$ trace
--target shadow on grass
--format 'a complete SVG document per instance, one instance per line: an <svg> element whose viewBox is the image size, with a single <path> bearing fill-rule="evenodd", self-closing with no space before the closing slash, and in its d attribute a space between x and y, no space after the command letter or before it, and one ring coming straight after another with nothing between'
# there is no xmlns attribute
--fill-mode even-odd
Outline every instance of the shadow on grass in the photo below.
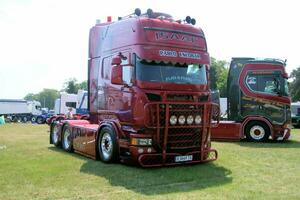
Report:
<svg viewBox="0 0 300 200"><path fill-rule="evenodd" d="M258 143L260 142L249 142L245 140L241 140L243 141L237 142L238 145L245 147L262 148L300 148L300 141L293 140L283 141L279 141L267 140L269 141Z"/></svg>
<svg viewBox="0 0 300 200"><path fill-rule="evenodd" d="M192 165L185 165L181 166L146 169L135 166L130 166L117 163L115 164L106 164L99 161L95 161L73 153L74 154L67 154L86 161L81 167L80 171L84 173L90 174L102 177L109 181L112 186L121 187L131 190L137 193L148 195L164 194L178 192L184 192L203 189L211 187L215 187L230 183L232 182L231 171L221 166L216 165L215 163L211 163ZM49 147L49 149L66 153L62 150L54 147Z"/></svg>

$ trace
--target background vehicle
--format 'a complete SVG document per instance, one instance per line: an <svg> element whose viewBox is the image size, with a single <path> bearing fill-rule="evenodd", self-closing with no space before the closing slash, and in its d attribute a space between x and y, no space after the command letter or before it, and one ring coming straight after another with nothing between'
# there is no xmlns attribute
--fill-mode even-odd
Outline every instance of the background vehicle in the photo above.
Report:
<svg viewBox="0 0 300 200"><path fill-rule="evenodd" d="M212 129L212 138L216 140L218 139L227 140L239 140L245 137L249 140L254 141L266 141L270 135L272 139L285 140L289 138L290 134L290 130L288 127L291 121L290 103L291 103L288 91L287 80L288 76L285 70L285 62L280 60L274 59L235 58L232 58L228 78L227 86L228 96L227 111L228 117L227 121L221 121L218 127Z"/></svg>
<svg viewBox="0 0 300 200"><path fill-rule="evenodd" d="M72 108L73 119L87 119L89 118L87 106L88 100L88 92L83 90L79 90L77 94L75 94L61 93L61 98L55 100L55 104L54 113L53 115L48 116L45 122L50 125L53 121L60 121L66 119L66 118L65 114L68 112L68 108Z"/></svg>
<svg viewBox="0 0 300 200"><path fill-rule="evenodd" d="M73 108L72 113L75 114L86 114L88 113L87 108L88 95L87 91L81 90L79 90L77 94L70 94L63 92L62 91L60 99L56 99L55 101L55 105L54 110L56 115L60 114L64 114L68 112L68 108L70 107Z"/></svg>
<svg viewBox="0 0 300 200"><path fill-rule="evenodd" d="M92 158L99 158L104 162L112 162L118 160L128 163L137 163L144 167L148 167L214 161L217 157L217 151L211 148L210 141L210 132L212 124L212 107L218 108L218 105L211 102L211 95L208 82L209 56L203 31L190 25L195 24L195 20L187 17L184 24L180 19L176 21L168 14L154 12L150 9L143 15L137 8L134 14L113 23L109 17L107 23L96 24L90 31L89 48L88 81L88 104L90 116L89 120L64 120L60 122L53 121L50 128L50 142L57 146L61 145L66 151L74 151Z"/></svg>
<svg viewBox="0 0 300 200"><path fill-rule="evenodd" d="M6 119L7 122L11 121L16 122L26 122L30 121L33 115L36 115L41 113L41 106L40 102L36 101L17 100L15 99L0 99L0 116L3 115Z"/></svg>
<svg viewBox="0 0 300 200"><path fill-rule="evenodd" d="M300 128L300 102L298 101L299 102L295 102L291 103L291 107L292 121L292 125L296 128Z"/></svg>
<svg viewBox="0 0 300 200"><path fill-rule="evenodd" d="M46 123L47 119L52 118L50 117L54 116L54 110L50 110L50 112L48 108L42 108L41 110L41 114L37 115L33 115L31 119L32 124L33 123L42 124Z"/></svg>

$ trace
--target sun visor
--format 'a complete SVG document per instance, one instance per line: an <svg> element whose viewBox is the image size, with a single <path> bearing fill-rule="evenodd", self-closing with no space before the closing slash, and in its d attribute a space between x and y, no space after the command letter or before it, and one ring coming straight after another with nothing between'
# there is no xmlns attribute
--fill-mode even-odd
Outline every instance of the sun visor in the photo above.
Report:
<svg viewBox="0 0 300 200"><path fill-rule="evenodd" d="M149 60L168 62L177 63L187 63L187 64L191 63L206 64L210 64L210 61L209 54L205 52L195 51L183 49L169 48L155 48L147 46L143 46L145 47L141 47L141 51L137 52L138 57L142 59Z"/></svg>

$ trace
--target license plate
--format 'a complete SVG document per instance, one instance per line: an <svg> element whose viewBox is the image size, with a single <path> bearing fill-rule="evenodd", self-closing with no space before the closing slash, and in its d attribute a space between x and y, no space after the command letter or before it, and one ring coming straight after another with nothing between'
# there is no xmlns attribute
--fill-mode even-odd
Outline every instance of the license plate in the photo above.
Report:
<svg viewBox="0 0 300 200"><path fill-rule="evenodd" d="M175 162L179 162L192 161L193 159L193 155L188 155L184 156L176 156L175 158Z"/></svg>

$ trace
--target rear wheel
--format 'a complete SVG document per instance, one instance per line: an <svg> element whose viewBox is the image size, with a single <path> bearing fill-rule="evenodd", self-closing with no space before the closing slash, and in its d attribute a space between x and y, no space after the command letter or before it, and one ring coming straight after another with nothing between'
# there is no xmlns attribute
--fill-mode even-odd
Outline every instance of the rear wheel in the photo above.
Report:
<svg viewBox="0 0 300 200"><path fill-rule="evenodd" d="M73 145L71 133L71 130L68 125L65 125L63 129L62 138L62 146L65 151L70 152L73 150Z"/></svg>
<svg viewBox="0 0 300 200"><path fill-rule="evenodd" d="M100 157L103 162L108 163L115 161L118 159L118 147L116 138L116 134L114 130L110 127L105 127L101 129L99 137L97 142L98 152Z"/></svg>
<svg viewBox="0 0 300 200"><path fill-rule="evenodd" d="M247 140L256 142L260 142L265 141L269 138L270 134L270 132L269 128L265 123L258 121L252 121L248 123L245 128L245 133Z"/></svg>
<svg viewBox="0 0 300 200"><path fill-rule="evenodd" d="M60 136L59 133L59 128L57 123L53 123L51 124L50 135L51 143L55 145L55 146L59 146L60 145L59 136Z"/></svg>
<svg viewBox="0 0 300 200"><path fill-rule="evenodd" d="M29 120L28 116L23 116L22 118L22 122L25 123L27 123L30 119Z"/></svg>
<svg viewBox="0 0 300 200"><path fill-rule="evenodd" d="M36 123L36 117L34 115L31 119L31 123Z"/></svg>

